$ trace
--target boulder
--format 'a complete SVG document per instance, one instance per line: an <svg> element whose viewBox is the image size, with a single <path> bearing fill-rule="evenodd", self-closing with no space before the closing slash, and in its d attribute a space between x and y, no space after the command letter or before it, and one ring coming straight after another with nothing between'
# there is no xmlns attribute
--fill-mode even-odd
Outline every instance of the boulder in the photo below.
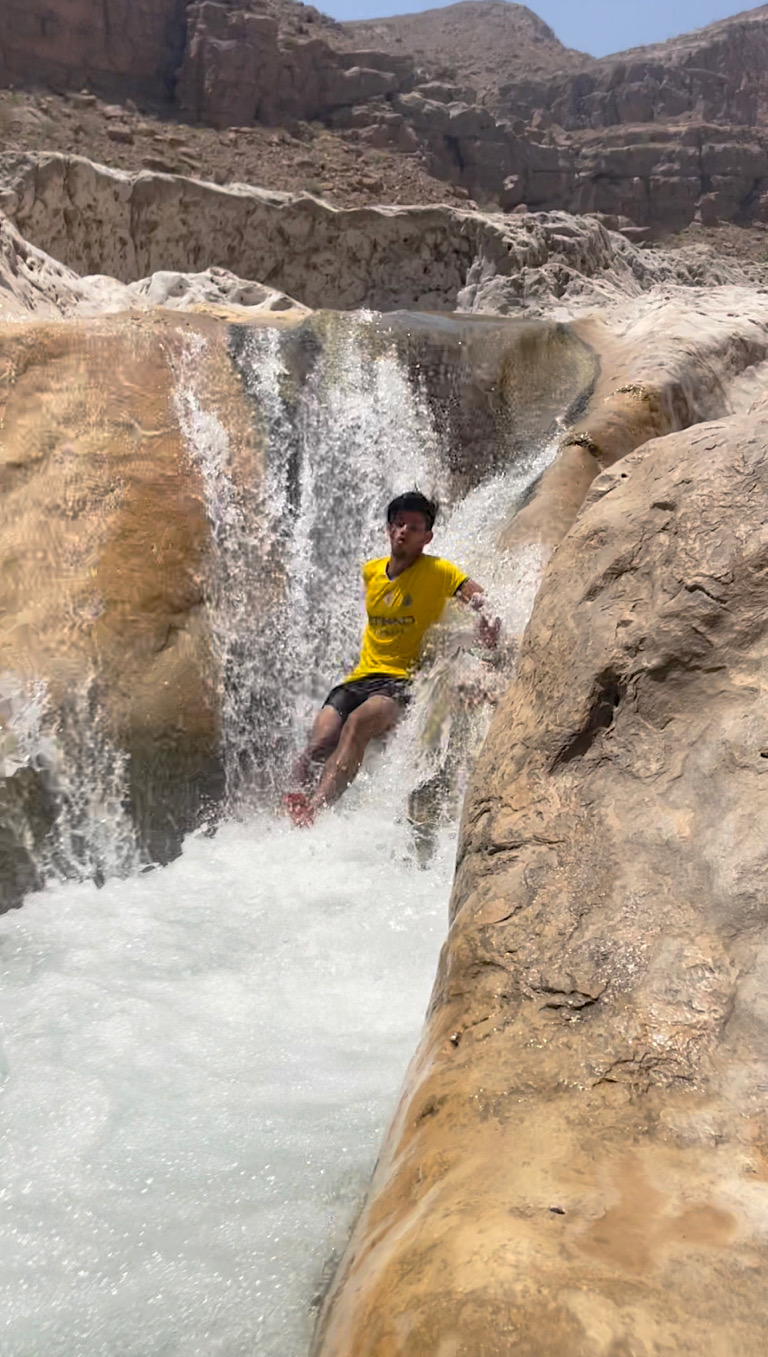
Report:
<svg viewBox="0 0 768 1357"><path fill-rule="evenodd" d="M768 870L768 734L764 680L768 635L763 583L768 566L768 405L743 416L704 425L646 444L596 480L585 509L551 561L523 645L517 679L498 710L465 806L451 916L425 1034L377 1167L373 1187L319 1324L315 1357L414 1357L440 1352L569 1357L670 1351L682 1357L748 1357L761 1350L766 1319L766 1145L768 1141L765 979L768 933L765 881Z"/></svg>

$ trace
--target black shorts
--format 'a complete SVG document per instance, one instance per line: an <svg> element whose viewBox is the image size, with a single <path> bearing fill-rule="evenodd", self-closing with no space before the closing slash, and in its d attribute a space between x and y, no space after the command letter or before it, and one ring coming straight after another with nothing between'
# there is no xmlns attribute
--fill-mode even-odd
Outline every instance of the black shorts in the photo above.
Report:
<svg viewBox="0 0 768 1357"><path fill-rule="evenodd" d="M341 717L343 722L370 697L380 695L392 698L404 709L410 700L410 685L407 680L398 679L386 674L378 674L340 684L332 689L323 705L332 707Z"/></svg>

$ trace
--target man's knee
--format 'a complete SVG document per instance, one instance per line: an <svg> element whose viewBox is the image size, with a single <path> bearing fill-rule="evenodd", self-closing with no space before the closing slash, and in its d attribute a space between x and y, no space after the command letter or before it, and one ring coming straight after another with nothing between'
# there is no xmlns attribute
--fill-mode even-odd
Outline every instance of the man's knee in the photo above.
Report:
<svg viewBox="0 0 768 1357"><path fill-rule="evenodd" d="M396 723L400 709L392 699L385 697L376 697L369 699L356 709L347 722L345 730L351 738L368 740L386 732Z"/></svg>

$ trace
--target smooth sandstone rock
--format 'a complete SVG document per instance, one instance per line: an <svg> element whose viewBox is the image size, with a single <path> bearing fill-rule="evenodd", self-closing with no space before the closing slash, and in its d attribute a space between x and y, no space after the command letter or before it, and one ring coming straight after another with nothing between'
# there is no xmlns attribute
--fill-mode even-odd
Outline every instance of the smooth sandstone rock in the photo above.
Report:
<svg viewBox="0 0 768 1357"><path fill-rule="evenodd" d="M768 356L768 305L762 293L728 287L684 290L674 286L585 317L574 327L600 358L600 374L588 406L564 436L557 459L544 473L532 497L501 533L498 544L507 550L536 543L542 564L572 525L595 477L649 439L733 412L737 408L742 374L757 371Z"/></svg>
<svg viewBox="0 0 768 1357"><path fill-rule="evenodd" d="M162 862L178 850L184 834L208 812L222 792L219 750L219 673L206 604L210 534L202 476L183 434L179 392L191 383L203 408L221 419L232 441L232 475L258 484L260 454L248 401L226 350L227 326L203 315L187 317L164 312L61 323L31 321L1 327L0 406L3 434L0 458L0 676L13 691L7 712L0 702L0 724L12 738L24 701L41 703L43 726L59 749L56 757L76 764L96 712L110 747L127 758L129 811L148 857ZM20 866L14 878L3 876L0 906L12 902L26 879ZM23 862L26 839L14 831L12 848ZM2 796L12 796L14 773L7 768ZM42 745L30 767L51 763Z"/></svg>
<svg viewBox="0 0 768 1357"><path fill-rule="evenodd" d="M585 509L551 561L526 635L517 679L497 713L465 806L451 920L425 1033L374 1177L372 1191L321 1319L315 1357L426 1357L443 1353L580 1357L673 1352L681 1357L751 1357L761 1349L768 1308L763 1287L768 1226L765 1006L768 733L765 674L768 640L764 581L768 563L768 406L748 415L699 426L644 445L595 481Z"/></svg>

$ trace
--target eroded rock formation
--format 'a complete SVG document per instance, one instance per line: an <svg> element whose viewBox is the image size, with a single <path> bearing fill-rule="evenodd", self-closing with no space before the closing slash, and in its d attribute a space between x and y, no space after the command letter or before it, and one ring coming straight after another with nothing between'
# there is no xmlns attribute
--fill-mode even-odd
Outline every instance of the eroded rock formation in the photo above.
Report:
<svg viewBox="0 0 768 1357"><path fill-rule="evenodd" d="M578 219L561 212L502 215L444 207L335 209L313 197L271 193L245 186L221 187L180 176L113 171L79 157L10 154L0 158L0 207L26 239L80 275L104 274L130 284L159 271L202 272L214 266L236 276L227 286L236 301L237 279L250 278L309 307L347 309L366 305L385 310L401 307L507 312L548 308L553 298L608 301L619 293L634 295L664 282L699 285L762 280L763 271L692 248L669 252L641 250L593 217ZM268 303L274 309L286 303L277 298Z"/></svg>

